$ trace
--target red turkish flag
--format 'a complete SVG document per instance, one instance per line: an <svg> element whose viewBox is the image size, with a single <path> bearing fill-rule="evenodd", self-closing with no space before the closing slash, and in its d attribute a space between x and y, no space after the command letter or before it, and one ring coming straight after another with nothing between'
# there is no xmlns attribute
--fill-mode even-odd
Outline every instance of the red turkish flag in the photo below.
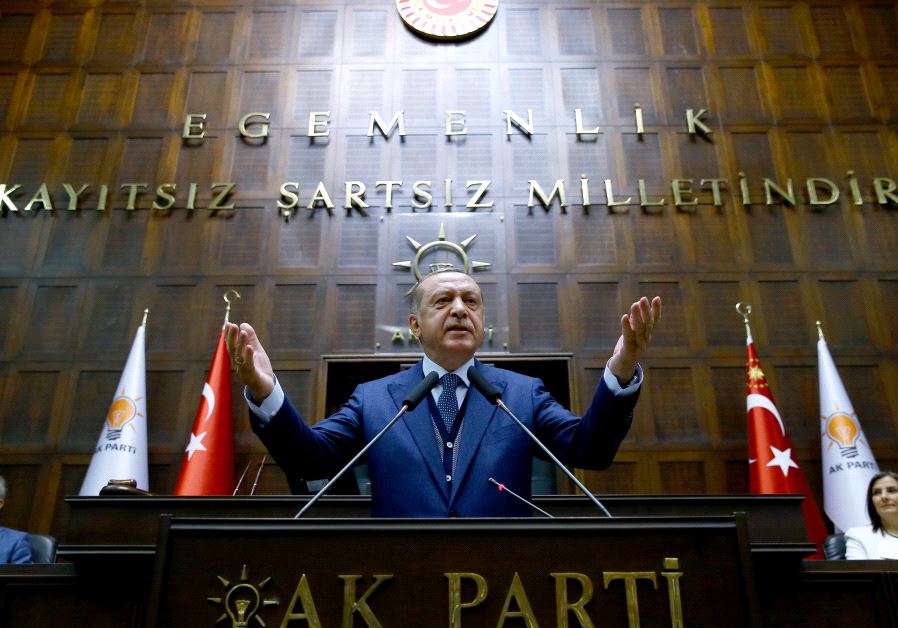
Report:
<svg viewBox="0 0 898 628"><path fill-rule="evenodd" d="M804 475L796 459L782 419L778 411L755 351L750 334L747 339L747 410L748 418L750 490L752 494L800 494L804 496L802 507L809 540L817 546L817 551L810 559L823 559L822 544L828 532Z"/></svg>
<svg viewBox="0 0 898 628"><path fill-rule="evenodd" d="M183 459L182 466L174 495L231 495L234 488L234 457L230 360L226 347L225 333L222 329L211 366L208 380L204 386L202 396L188 444Z"/></svg>

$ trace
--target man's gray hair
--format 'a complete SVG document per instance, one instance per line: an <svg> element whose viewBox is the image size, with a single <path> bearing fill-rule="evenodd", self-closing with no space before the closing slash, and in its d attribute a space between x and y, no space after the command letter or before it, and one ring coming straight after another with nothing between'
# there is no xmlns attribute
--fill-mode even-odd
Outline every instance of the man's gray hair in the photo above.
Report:
<svg viewBox="0 0 898 628"><path fill-rule="evenodd" d="M0 476L0 500L6 500L7 490L6 482L3 476Z"/></svg>
<svg viewBox="0 0 898 628"><path fill-rule="evenodd" d="M472 276L462 268L458 268L451 266L436 269L424 276L419 280L405 293L405 297L409 304L411 314L418 315L423 297L422 291L419 288L423 281L434 275L450 272L460 273L469 277L473 280Z"/></svg>

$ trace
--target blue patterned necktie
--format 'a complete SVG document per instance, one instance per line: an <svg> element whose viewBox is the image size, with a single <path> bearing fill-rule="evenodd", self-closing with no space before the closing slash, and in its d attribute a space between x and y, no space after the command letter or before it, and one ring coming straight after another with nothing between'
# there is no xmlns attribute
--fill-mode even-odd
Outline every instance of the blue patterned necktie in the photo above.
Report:
<svg viewBox="0 0 898 628"><path fill-rule="evenodd" d="M456 393L456 389L461 380L459 376L453 373L447 373L441 379L442 390L437 403L438 409L446 427L447 432L451 433L453 424L458 413L459 409L458 401Z"/></svg>

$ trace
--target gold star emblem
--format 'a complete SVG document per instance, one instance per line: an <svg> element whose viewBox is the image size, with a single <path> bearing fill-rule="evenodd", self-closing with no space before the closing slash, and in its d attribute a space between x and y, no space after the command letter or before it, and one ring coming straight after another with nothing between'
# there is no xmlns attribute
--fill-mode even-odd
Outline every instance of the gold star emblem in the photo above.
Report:
<svg viewBox="0 0 898 628"><path fill-rule="evenodd" d="M458 244L447 240L443 224L441 224L437 240L421 244L409 236L405 236L415 252L415 256L413 260L394 262L392 266L398 268L413 269L417 281L423 278L420 269L420 264L423 257L429 251L440 249L448 250L457 254L462 261L465 273L469 273L473 270L479 270L488 268L492 265L486 262L474 261L468 259L467 251L476 239L476 234L469 237ZM430 264L431 272L444 268L451 267L451 264L438 264Z"/></svg>
<svg viewBox="0 0 898 628"><path fill-rule="evenodd" d="M748 370L748 376L750 381L754 384L764 384L765 374L759 366L751 366Z"/></svg>

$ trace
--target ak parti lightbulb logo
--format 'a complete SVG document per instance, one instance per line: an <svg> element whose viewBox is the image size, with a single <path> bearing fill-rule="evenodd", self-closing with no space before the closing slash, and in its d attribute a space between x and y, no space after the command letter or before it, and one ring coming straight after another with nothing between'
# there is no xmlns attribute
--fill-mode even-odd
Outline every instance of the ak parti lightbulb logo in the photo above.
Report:
<svg viewBox="0 0 898 628"><path fill-rule="evenodd" d="M861 433L858 423L854 417L842 412L835 412L824 419L824 435L830 439L832 444L838 445L842 454L847 458L853 458L858 456L857 443Z"/></svg>
<svg viewBox="0 0 898 628"><path fill-rule="evenodd" d="M142 416L138 411L136 401L124 394L120 394L111 404L107 414L107 428L106 439L111 441L118 440L121 436L122 430L138 416Z"/></svg>

